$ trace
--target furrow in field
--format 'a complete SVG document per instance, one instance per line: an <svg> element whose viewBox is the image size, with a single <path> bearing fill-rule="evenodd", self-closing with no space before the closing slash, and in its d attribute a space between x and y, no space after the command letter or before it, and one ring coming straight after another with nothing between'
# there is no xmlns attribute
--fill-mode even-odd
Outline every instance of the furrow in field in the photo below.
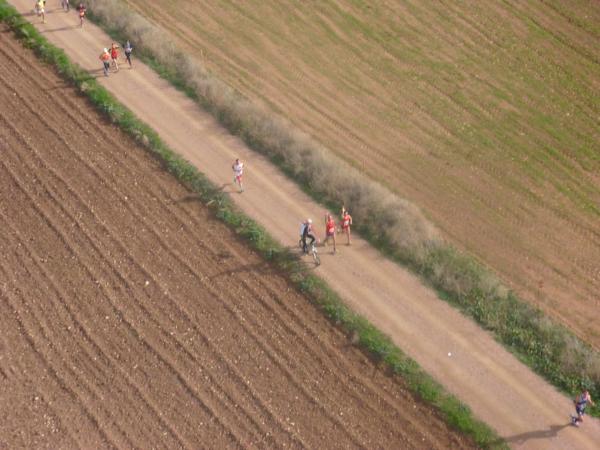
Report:
<svg viewBox="0 0 600 450"><path fill-rule="evenodd" d="M52 387L56 386L53 393L45 393L60 403L68 403L70 412L64 416L64 421L71 424L73 429L79 429L94 430L92 435L86 436L86 442L102 448L109 447L117 447L124 437L116 435L113 430L105 431L101 425L97 410L93 407L94 403L93 399L85 399L91 392L81 392L78 386L71 385L74 377L67 374L70 370L63 367L57 368L50 360L49 350L43 350L50 345L46 335L37 318L32 318L24 300L19 294L19 287L13 287L13 292L4 288L0 296L8 309L12 310L12 316L18 324L21 336L25 338L31 351L40 362L42 369L47 375L45 381ZM6 277L11 273L5 261L0 261L0 269ZM79 435L78 442L83 443L83 439ZM61 393L65 395L68 399L62 399ZM90 426L85 422L90 421Z"/></svg>
<svg viewBox="0 0 600 450"><path fill-rule="evenodd" d="M61 403L56 397L57 385L53 377L48 377L43 358L31 347L20 331L22 327L17 319L18 311L12 309L5 294L8 287L9 278L0 265L0 273L4 282L0 289L0 328L2 332L0 339L0 363L5 366L3 384L0 390L0 401L12 407L0 409L0 445L9 446L2 438L11 435L20 435L17 446L25 448L39 447L40 443L35 441L35 437L27 436L19 425L22 420L43 430L54 448L73 448L82 446L84 442L81 438L83 434L81 428L76 430L69 426L75 422L65 422L68 415L60 411ZM44 387L37 386L32 376L33 372L42 373L41 377L44 382ZM79 415L78 420L80 425L85 414L70 408L72 412ZM9 349L19 356L15 359ZM69 394L59 389L63 396ZM95 432L91 440L96 438ZM4 253L6 260L8 254Z"/></svg>
<svg viewBox="0 0 600 450"><path fill-rule="evenodd" d="M35 282L30 285L20 287L19 294L12 298L13 305L27 312L27 316L22 315L23 323L29 322L30 335L42 355L55 372L60 371L65 385L74 386L83 409L94 412L97 423L105 430L109 430L116 445L121 448L131 447L131 424L125 420L116 422L109 405L100 406L106 397L128 399L128 395L117 385L113 385L106 391L93 382L95 376L103 377L104 368L101 362L104 355L85 352L82 345L75 344L68 347L44 344L67 340L74 336L70 330L71 324L63 318L54 303L61 303L60 298L56 298L33 258L39 255L31 252L8 223L6 228L12 232L13 241L18 247L18 254L14 254L15 266L20 270L14 270L10 276L19 279L29 278ZM124 416L133 418L136 410L130 409ZM65 323L65 326L56 326L57 323ZM12 297L10 291L7 296ZM2 217L6 222L6 217Z"/></svg>
<svg viewBox="0 0 600 450"><path fill-rule="evenodd" d="M219 423L219 417L215 411L214 406L207 405L207 395L199 396L196 391L186 380L186 374L195 369L187 367L183 373L181 367L176 367L167 355L178 350L176 346L169 351L161 349L170 338L165 326L156 322L156 326L159 331L159 343L151 343L152 335L142 338L135 326L136 322L145 323L137 313L131 313L119 309L117 297L120 292L132 293L140 306L147 294L138 293L134 285L126 280L117 270L112 259L102 252L99 246L101 242L110 249L109 243L101 241L96 243L89 241L91 247L79 249L70 244L67 234L57 231L66 245L77 257L80 263L87 271L91 281L98 280L101 288L105 293L107 298L111 300L112 314L122 321L129 329L129 337L139 338L142 352L145 349L158 358L182 385L185 392L192 396L194 400L207 410L208 418L215 417ZM102 233L93 232L95 221L84 223L84 219L73 216L65 209L59 206L62 210L60 215L64 215L81 230L83 240L89 240L88 235L99 237ZM102 255L99 260L104 260L107 271L98 272L92 263L85 263L86 255L95 253ZM156 317L149 312L146 306L141 306L138 313L149 315L151 321L155 322ZM69 204L73 199L53 198L55 205ZM112 257L121 260L117 250L112 252ZM240 443L245 441L243 439L235 438ZM232 417L236 409L232 408ZM115 293L110 292L109 290L115 289ZM227 425L223 425L224 429L228 429ZM81 207L75 209L81 212ZM132 259L132 265L137 264ZM126 254L124 258L130 258ZM128 338L122 338L125 342ZM185 404L183 400L178 400ZM40 213L44 214L41 209Z"/></svg>
<svg viewBox="0 0 600 450"><path fill-rule="evenodd" d="M161 424L160 428L142 431L142 435L150 440L160 438L165 439L164 434L153 436L154 432L164 429L174 438L178 446L183 446L183 442L174 430L164 421L158 408L139 386L132 379L127 371L123 370L113 355L118 354L118 344L108 340L99 340L89 329L90 316L95 316L94 312L88 315L82 314L81 309L71 305L68 298L77 295L78 303L88 302L92 296L86 297L89 293L82 290L76 294L68 295L45 265L49 262L54 262L59 255L54 255L49 258L44 258L21 236L19 231L13 228L4 217L8 224L6 229L11 229L14 240L20 249L27 252L28 261L32 261L34 267L27 272L37 274L31 278L38 278L38 284L42 286L47 299L52 299L53 310L50 309L50 301L43 304L42 316L49 322L55 321L63 325L56 328L65 332L67 337L75 336L83 338L70 341L82 344L71 348L63 355L62 360L69 359L65 356L75 353L79 355L78 362L83 366L88 366L87 374L94 374L92 378L111 379L111 371L116 371L125 381L126 388L133 390L133 397L127 402L127 406L142 403L145 410L154 413L154 419ZM128 398L127 390L109 394L111 398ZM136 422L125 423L126 430L136 430ZM132 408L125 416L129 418L135 418L137 411ZM52 318L46 318L51 310L53 314ZM59 337L54 337L52 341L60 341Z"/></svg>

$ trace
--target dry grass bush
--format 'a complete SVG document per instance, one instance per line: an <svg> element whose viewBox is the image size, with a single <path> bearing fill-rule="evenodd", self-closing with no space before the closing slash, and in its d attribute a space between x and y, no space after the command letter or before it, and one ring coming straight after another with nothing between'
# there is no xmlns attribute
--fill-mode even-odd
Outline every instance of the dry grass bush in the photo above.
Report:
<svg viewBox="0 0 600 450"><path fill-rule="evenodd" d="M216 118L231 132L239 136L251 147L267 155L314 195L330 205L348 205L358 229L382 250L407 264L485 326L496 331L498 337L511 346L517 341L521 342L519 350L530 358L545 358L534 353L533 347L542 345L540 340L547 338L556 346L553 351L555 363L561 365L561 372L568 372L569 383L557 381L564 388L571 387L577 373L582 379L596 381L600 387L600 358L597 353L553 323L536 323L534 309L519 302L517 311L518 318L508 325L502 320L510 311L514 297L491 272L473 259L458 252L442 240L433 225L427 221L417 207L393 194L326 150L307 135L294 128L286 121L249 102L224 83L214 77L197 61L179 51L166 33L129 9L120 0L88 0L86 4L92 14L110 29L131 40L137 52L146 55L168 70L172 78L181 81ZM535 335L530 342L522 338L532 331Z"/></svg>

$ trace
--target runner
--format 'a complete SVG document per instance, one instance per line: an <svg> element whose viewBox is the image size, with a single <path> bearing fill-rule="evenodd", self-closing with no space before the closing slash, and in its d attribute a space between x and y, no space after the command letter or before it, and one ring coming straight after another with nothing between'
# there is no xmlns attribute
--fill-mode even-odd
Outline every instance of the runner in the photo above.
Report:
<svg viewBox="0 0 600 450"><path fill-rule="evenodd" d="M325 222L325 231L326 229L325 236L324 245L328 245L327 244L330 238L332 239L333 243L333 254L337 253L336 252L336 227L334 219L330 213L326 213Z"/></svg>
<svg viewBox="0 0 600 450"><path fill-rule="evenodd" d="M69 12L70 11L70 7L69 0L61 0L61 6L65 12Z"/></svg>
<svg viewBox="0 0 600 450"><path fill-rule="evenodd" d="M234 176L233 183L235 184L239 184L239 192L241 193L244 191L243 186L242 180L244 165L239 159L236 159L233 165L232 164L232 169L234 172Z"/></svg>
<svg viewBox="0 0 600 450"><path fill-rule="evenodd" d="M117 73L119 69L118 64L118 50L119 46L115 43L113 42L111 45L110 56L111 54L111 60L114 66L115 70Z"/></svg>
<svg viewBox="0 0 600 450"><path fill-rule="evenodd" d="M133 48L131 45L129 40L128 39L123 48L125 56L130 68L132 67L131 56L131 55Z"/></svg>
<svg viewBox="0 0 600 450"><path fill-rule="evenodd" d="M104 74L107 78L109 76L110 62L111 57L109 52L107 48L104 48L99 58L103 63L103 68Z"/></svg>
<svg viewBox="0 0 600 450"><path fill-rule="evenodd" d="M39 0L34 4L34 9L37 15L42 17L42 23L45 23L45 3L43 0Z"/></svg>
<svg viewBox="0 0 600 450"><path fill-rule="evenodd" d="M351 232L352 218L348 210L345 209L345 205L342 208L342 216L341 227L342 233L346 234L347 236L347 245L351 245Z"/></svg>
<svg viewBox="0 0 600 450"><path fill-rule="evenodd" d="M585 410L588 403L593 406L594 405L589 392L586 388L579 396L575 397L574 402L575 407L577 416L571 416L572 424L576 426L583 422L583 417L585 414Z"/></svg>
<svg viewBox="0 0 600 450"><path fill-rule="evenodd" d="M304 253L308 253L308 245L312 245L316 239L312 225L312 219L308 218L304 223L304 227L302 231L302 245ZM310 238L311 240L310 244L307 245L306 239Z"/></svg>
<svg viewBox="0 0 600 450"><path fill-rule="evenodd" d="M80 27L82 28L84 23L84 19L86 12L86 8L84 4L83 3L79 3L77 10L79 15L80 23Z"/></svg>

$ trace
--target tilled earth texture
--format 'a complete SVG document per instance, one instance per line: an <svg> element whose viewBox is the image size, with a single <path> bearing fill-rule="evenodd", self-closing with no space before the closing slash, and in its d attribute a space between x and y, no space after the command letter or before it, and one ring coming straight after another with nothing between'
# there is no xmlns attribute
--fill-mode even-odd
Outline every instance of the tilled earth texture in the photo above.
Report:
<svg viewBox="0 0 600 450"><path fill-rule="evenodd" d="M171 33L179 45L202 60L210 69L249 98L267 105L369 175L420 206L451 241L482 259L522 296L562 320L576 332L600 348L600 321L589 319L600 314L600 219L600 96L600 2L584 0L479 1L374 1L324 0L320 1L256 0L218 2L211 0L163 0L159 1L127 0L134 8Z"/></svg>
<svg viewBox="0 0 600 450"><path fill-rule="evenodd" d="M7 30L0 29L0 382L0 448L308 448L472 448L472 444L446 426L437 415L414 399L401 385L370 363L273 269L252 252L140 148L95 113L74 91L18 44Z"/></svg>

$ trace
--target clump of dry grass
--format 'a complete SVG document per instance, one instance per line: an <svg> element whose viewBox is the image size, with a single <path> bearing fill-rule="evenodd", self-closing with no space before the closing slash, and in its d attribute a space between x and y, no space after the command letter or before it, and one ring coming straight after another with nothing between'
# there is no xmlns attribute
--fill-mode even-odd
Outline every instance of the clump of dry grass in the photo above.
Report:
<svg viewBox="0 0 600 450"><path fill-rule="evenodd" d="M131 10L120 0L87 0L89 11L111 31L130 39L136 47L136 52L148 56L165 71L163 75L185 88L231 132L239 136L252 148L268 156L316 197L330 205L348 204L360 232L383 251L410 266L449 299L487 328L494 331L499 339L516 350L537 370L563 389L570 390L582 382L590 384L596 395L600 395L600 355L563 328L543 317L540 312L518 300L493 274L472 258L458 252L442 240L434 226L426 220L417 207L387 190L332 154L308 136L294 128L286 121L250 102L212 75L197 61L179 51L165 32Z"/></svg>

